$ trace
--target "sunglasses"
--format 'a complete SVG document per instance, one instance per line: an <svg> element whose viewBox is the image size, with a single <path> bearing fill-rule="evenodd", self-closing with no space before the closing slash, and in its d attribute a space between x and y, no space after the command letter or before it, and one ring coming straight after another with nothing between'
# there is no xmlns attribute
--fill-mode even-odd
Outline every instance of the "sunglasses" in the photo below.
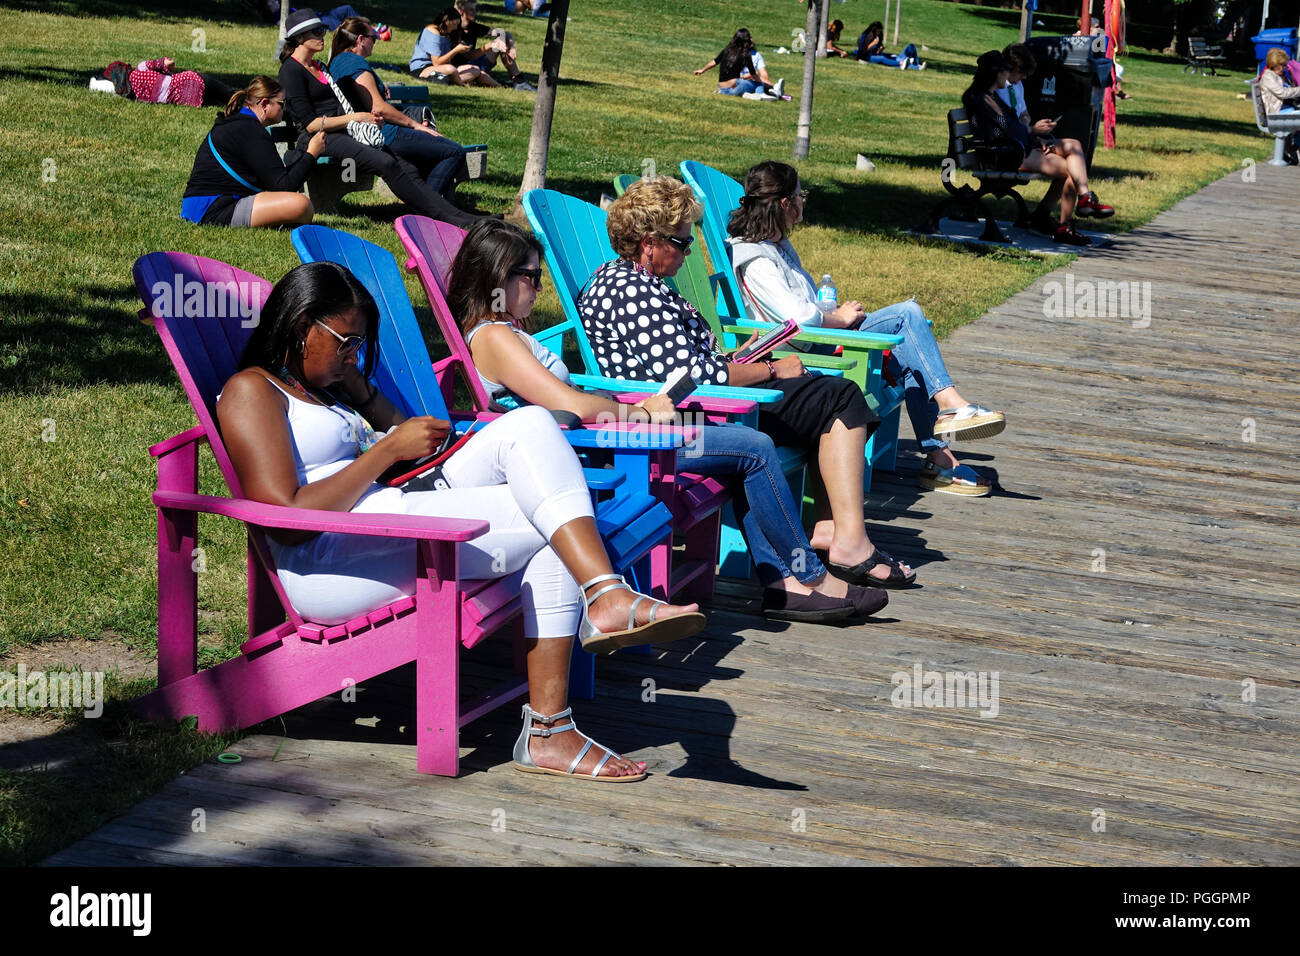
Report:
<svg viewBox="0 0 1300 956"><path fill-rule="evenodd" d="M680 251L685 252L689 250L695 238L693 234L683 238L672 235L662 235L657 237L672 245Z"/></svg>
<svg viewBox="0 0 1300 956"><path fill-rule="evenodd" d="M338 354L343 355L357 352L365 342L364 336L352 335L343 336L318 319L314 323L322 328L339 341Z"/></svg>
<svg viewBox="0 0 1300 956"><path fill-rule="evenodd" d="M509 276L522 276L529 279L535 290L541 291L542 285L542 271L540 267L536 269L516 268L510 270Z"/></svg>

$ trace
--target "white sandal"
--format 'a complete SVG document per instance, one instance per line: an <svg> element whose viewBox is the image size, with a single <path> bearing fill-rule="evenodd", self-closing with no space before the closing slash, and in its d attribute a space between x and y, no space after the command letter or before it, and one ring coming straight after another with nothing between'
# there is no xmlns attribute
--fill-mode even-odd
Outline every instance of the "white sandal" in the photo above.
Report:
<svg viewBox="0 0 1300 956"><path fill-rule="evenodd" d="M1003 431L1006 423L1004 413L973 404L968 404L957 408L941 409L938 414L938 419L946 415L952 416L945 421L936 420L933 433L944 440L972 440L991 437Z"/></svg>
<svg viewBox="0 0 1300 956"><path fill-rule="evenodd" d="M666 602L635 592L619 574L606 574L594 578L579 586L585 603L578 633L583 649L596 654L612 653L624 647L676 641L695 634L706 625L706 617L698 612L655 620L659 606L668 606ZM627 629L606 633L596 628L589 619L589 605L608 592L621 589L631 591L638 596L629 610ZM644 600L654 602L649 623L639 626L635 625L636 610ZM607 585L588 598L587 588L605 581L618 582Z"/></svg>
<svg viewBox="0 0 1300 956"><path fill-rule="evenodd" d="M647 773L619 776L607 775L601 776L600 771L610 759L622 759L622 757L578 731L573 720L559 727L532 727L532 721L553 722L572 715L572 708L566 708L555 715L544 715L532 710L528 703L522 706L523 726L514 748L514 767L521 772L565 776L585 782L635 782L645 779ZM572 729L587 742L570 763L568 769L563 771L539 767L532 758L529 748L530 737L535 736L546 738ZM589 775L578 776L575 772L584 757L593 746L599 747L606 752Z"/></svg>

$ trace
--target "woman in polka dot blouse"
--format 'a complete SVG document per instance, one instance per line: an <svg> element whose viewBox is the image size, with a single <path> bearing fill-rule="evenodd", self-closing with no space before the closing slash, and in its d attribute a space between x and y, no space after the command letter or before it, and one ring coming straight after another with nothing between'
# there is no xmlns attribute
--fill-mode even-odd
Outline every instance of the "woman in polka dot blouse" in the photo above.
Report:
<svg viewBox="0 0 1300 956"><path fill-rule="evenodd" d="M672 178L663 176L637 181L608 209L608 232L619 258L600 267L592 277L577 309L603 374L616 378L662 381L678 367L687 367L698 382L777 389L785 395L780 401L760 407L759 426L778 445L804 447L817 458L825 493L818 495L819 519L809 539L834 575L857 585L908 586L915 579L914 571L872 544L863 527L862 490L865 439L879 422L856 385L842 378L806 373L797 355L753 364L735 364L717 349L712 333L699 313L662 280L676 274L690 250L693 224L703 213L690 188Z"/></svg>

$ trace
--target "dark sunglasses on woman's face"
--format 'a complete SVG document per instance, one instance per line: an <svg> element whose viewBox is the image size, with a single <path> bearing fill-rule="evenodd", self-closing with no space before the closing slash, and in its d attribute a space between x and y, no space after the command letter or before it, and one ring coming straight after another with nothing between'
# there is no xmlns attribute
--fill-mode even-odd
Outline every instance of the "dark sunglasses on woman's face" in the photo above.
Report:
<svg viewBox="0 0 1300 956"><path fill-rule="evenodd" d="M664 235L659 237L664 241L669 243L680 251L685 252L689 250L694 240L693 234L684 238L673 235Z"/></svg>
<svg viewBox="0 0 1300 956"><path fill-rule="evenodd" d="M510 269L510 276L522 276L529 279L535 290L540 290L542 287L542 271L540 268L534 269L521 268Z"/></svg>

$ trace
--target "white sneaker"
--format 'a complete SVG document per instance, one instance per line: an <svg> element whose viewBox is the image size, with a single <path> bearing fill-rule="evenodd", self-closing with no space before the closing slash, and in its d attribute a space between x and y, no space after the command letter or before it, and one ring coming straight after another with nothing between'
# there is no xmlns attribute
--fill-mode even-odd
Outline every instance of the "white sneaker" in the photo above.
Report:
<svg viewBox="0 0 1300 956"><path fill-rule="evenodd" d="M927 61L921 61L917 69L922 71L927 68Z"/></svg>
<svg viewBox="0 0 1300 956"><path fill-rule="evenodd" d="M781 78L771 87L771 93L777 98L784 96L784 89L785 79Z"/></svg>
<svg viewBox="0 0 1300 956"><path fill-rule="evenodd" d="M752 91L741 94L742 98L748 100L759 100L763 98L762 94Z"/></svg>

